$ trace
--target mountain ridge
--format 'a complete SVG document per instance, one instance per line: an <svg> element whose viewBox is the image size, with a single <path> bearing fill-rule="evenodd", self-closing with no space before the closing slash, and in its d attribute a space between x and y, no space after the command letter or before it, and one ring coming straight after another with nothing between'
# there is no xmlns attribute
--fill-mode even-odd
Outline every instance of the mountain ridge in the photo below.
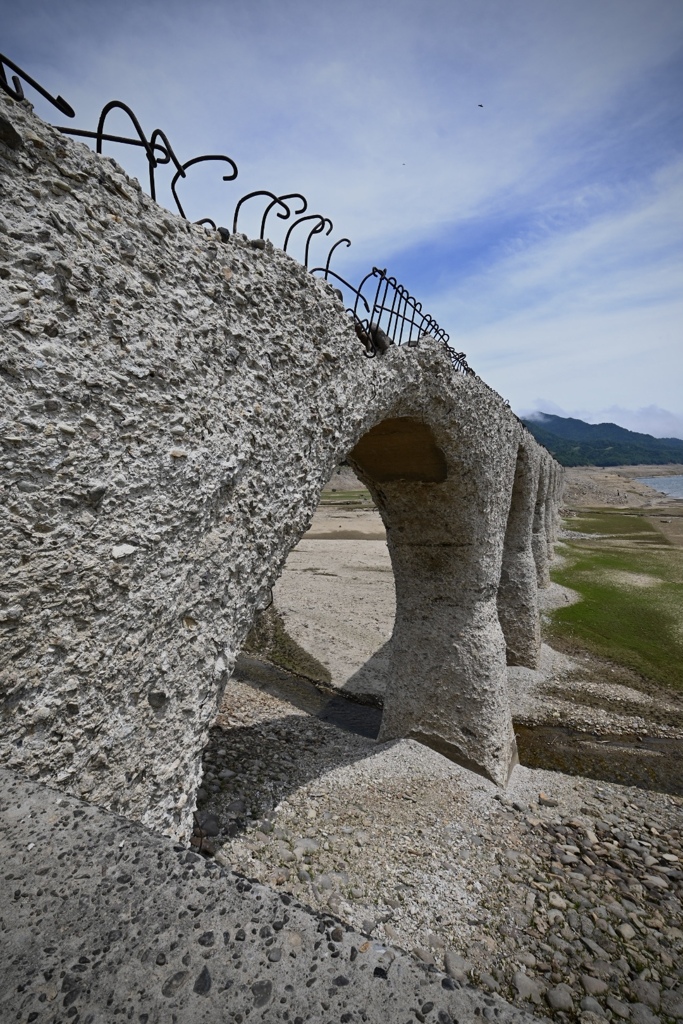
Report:
<svg viewBox="0 0 683 1024"><path fill-rule="evenodd" d="M546 447L562 466L576 466L585 465L608 466L648 464L658 465L683 462L683 440L676 438L656 438L651 435L632 431L613 423L590 424L576 418L558 416L554 414L540 412L534 416L523 418L523 422L537 440Z"/></svg>

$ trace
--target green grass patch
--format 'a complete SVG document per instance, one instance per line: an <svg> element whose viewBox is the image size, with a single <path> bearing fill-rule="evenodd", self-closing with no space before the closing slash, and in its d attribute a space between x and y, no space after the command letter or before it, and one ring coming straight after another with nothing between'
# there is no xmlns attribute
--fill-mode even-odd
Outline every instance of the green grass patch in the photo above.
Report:
<svg viewBox="0 0 683 1024"><path fill-rule="evenodd" d="M565 523L566 528L584 533L629 538L636 536L659 542L667 543L662 536L644 516L635 514L623 514L611 512L603 513L590 512L568 519Z"/></svg>
<svg viewBox="0 0 683 1024"><path fill-rule="evenodd" d="M572 645L586 648L665 686L683 689L683 550L672 547L645 518L614 513L603 515L588 512L565 521L568 530L591 535L585 538L572 538L563 545L564 564L551 573L555 581L578 592L583 598L578 604L556 610L552 615L549 633Z"/></svg>
<svg viewBox="0 0 683 1024"><path fill-rule="evenodd" d="M362 489L363 490L341 491L323 491L321 497L320 503L324 505L340 503L352 503L365 504L372 503L372 499L368 490Z"/></svg>

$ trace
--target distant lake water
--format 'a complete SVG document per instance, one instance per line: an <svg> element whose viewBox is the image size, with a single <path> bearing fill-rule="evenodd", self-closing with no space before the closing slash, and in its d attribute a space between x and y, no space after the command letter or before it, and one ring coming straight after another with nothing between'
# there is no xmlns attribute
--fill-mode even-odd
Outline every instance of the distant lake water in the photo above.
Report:
<svg viewBox="0 0 683 1024"><path fill-rule="evenodd" d="M639 481L653 488L670 496L678 498L683 498L683 475L673 475L671 476L662 476L638 478Z"/></svg>

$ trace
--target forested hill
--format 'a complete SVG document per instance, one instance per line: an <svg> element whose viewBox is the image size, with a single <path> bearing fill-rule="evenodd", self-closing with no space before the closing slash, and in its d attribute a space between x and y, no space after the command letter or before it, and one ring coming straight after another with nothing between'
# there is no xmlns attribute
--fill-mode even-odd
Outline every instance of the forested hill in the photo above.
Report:
<svg viewBox="0 0 683 1024"><path fill-rule="evenodd" d="M563 466L591 465L606 466L652 464L683 463L683 440L675 438L656 438L650 435L631 431L612 423L590 424L578 419L562 417L545 413L538 413L534 419L523 419L525 424L537 440L545 446Z"/></svg>

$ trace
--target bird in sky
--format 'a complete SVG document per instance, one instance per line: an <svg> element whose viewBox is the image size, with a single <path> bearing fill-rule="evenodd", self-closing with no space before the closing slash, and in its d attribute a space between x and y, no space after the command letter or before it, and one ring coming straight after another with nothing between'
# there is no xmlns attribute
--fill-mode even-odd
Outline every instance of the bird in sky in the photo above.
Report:
<svg viewBox="0 0 683 1024"><path fill-rule="evenodd" d="M483 108L483 104L479 103L481 104L478 104L479 107Z"/></svg>

